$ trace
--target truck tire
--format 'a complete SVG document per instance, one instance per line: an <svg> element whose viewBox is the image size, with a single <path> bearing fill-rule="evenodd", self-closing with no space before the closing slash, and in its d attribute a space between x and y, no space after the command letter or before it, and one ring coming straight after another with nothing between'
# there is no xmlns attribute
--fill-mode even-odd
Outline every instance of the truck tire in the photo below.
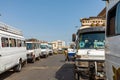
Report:
<svg viewBox="0 0 120 80"><path fill-rule="evenodd" d="M80 80L80 76L79 73L76 72L74 76L75 78L75 80Z"/></svg>

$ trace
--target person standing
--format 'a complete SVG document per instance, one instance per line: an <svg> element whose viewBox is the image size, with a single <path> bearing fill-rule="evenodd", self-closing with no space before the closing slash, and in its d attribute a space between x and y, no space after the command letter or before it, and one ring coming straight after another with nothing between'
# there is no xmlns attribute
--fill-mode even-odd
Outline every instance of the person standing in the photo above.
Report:
<svg viewBox="0 0 120 80"><path fill-rule="evenodd" d="M68 50L66 48L64 51L65 57L65 61L69 61L68 54Z"/></svg>

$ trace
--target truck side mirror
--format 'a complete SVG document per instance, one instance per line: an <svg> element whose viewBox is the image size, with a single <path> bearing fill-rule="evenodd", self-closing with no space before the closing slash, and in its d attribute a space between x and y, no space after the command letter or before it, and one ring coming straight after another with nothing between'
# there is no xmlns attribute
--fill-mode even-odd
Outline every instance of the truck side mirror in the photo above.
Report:
<svg viewBox="0 0 120 80"><path fill-rule="evenodd" d="M74 34L76 33L72 34L72 41L75 42L76 40L76 34Z"/></svg>

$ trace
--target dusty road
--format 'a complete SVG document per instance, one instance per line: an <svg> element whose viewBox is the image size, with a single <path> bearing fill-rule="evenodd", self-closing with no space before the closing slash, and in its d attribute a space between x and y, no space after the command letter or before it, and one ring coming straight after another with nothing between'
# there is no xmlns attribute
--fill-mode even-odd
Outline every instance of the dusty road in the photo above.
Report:
<svg viewBox="0 0 120 80"><path fill-rule="evenodd" d="M21 72L17 72L17 73L12 71L8 71L0 75L0 80L74 80L73 69L73 62L65 62L64 59L64 55L60 54L56 55L50 56L47 58L39 60L41 61L37 61L34 63L29 63L23 67Z"/></svg>

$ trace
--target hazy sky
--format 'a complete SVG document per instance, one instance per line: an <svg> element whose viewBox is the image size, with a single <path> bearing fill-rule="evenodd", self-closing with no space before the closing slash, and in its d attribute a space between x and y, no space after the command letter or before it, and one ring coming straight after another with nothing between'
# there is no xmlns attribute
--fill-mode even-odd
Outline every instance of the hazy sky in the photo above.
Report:
<svg viewBox="0 0 120 80"><path fill-rule="evenodd" d="M74 34L77 30L78 29L74 26L79 26L81 25L80 20L82 18L87 18L91 16L97 16L100 11L105 7L105 2L101 0L0 0L0 12L1 16L0 17L0 21L17 28L21 30L22 30L23 33L25 38L36 38L42 40L49 41L60 40L69 41L73 40L71 38L73 32Z"/></svg>

